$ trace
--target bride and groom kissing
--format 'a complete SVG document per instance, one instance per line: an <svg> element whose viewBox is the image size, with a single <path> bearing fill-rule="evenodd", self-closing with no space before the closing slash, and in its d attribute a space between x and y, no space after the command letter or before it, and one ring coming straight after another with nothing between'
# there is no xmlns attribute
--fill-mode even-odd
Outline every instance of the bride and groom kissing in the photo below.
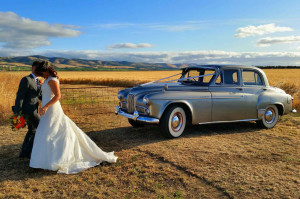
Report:
<svg viewBox="0 0 300 199"><path fill-rule="evenodd" d="M53 65L48 61L34 61L32 65L32 74L22 78L19 86L13 110L15 114L21 112L29 117L27 121L28 131L23 142L21 150L20 157L30 158L30 167L51 170L67 174L77 173L84 170L98 165L103 161L114 163L118 160L113 152L104 152L68 117L64 113L59 101L61 94L60 95L59 79ZM41 76L45 79L44 83L41 85L37 76ZM38 110L39 104L39 100L43 100L40 110Z"/></svg>

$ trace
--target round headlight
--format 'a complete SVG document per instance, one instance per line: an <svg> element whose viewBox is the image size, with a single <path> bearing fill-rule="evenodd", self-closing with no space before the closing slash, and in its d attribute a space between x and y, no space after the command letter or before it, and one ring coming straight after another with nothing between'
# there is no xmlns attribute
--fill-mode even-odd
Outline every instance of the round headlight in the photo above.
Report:
<svg viewBox="0 0 300 199"><path fill-rule="evenodd" d="M146 105L149 105L149 99L146 95L143 99L143 103Z"/></svg>
<svg viewBox="0 0 300 199"><path fill-rule="evenodd" d="M118 99L121 99L122 97L122 95L120 94L118 94Z"/></svg>

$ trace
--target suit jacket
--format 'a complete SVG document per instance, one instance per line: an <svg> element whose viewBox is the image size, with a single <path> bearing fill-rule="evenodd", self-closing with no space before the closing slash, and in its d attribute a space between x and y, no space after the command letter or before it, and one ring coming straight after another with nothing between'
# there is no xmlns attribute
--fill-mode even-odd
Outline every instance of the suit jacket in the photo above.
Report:
<svg viewBox="0 0 300 199"><path fill-rule="evenodd" d="M13 112L18 114L21 110L23 112L22 113L27 115L30 116L30 120L38 120L38 121L33 122L35 123L39 121L40 116L38 114L39 100L41 100L41 89L38 89L37 84L33 76L31 74L27 76L22 78L20 83L19 86L15 102L15 106L13 108Z"/></svg>

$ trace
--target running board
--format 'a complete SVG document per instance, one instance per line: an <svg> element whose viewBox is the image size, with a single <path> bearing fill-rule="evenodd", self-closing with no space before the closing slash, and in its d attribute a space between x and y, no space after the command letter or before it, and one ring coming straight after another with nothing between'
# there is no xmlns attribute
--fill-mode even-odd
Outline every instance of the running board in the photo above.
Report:
<svg viewBox="0 0 300 199"><path fill-rule="evenodd" d="M256 121L259 119L246 119L244 120L239 120L225 121L215 121L209 122L197 123L200 125L205 124L209 124L222 123L226 123L241 122Z"/></svg>

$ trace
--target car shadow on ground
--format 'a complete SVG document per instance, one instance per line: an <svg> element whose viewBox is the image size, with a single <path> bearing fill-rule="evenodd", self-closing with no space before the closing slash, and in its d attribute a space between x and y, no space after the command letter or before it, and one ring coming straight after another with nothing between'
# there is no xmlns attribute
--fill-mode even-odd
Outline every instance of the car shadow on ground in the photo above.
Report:
<svg viewBox="0 0 300 199"><path fill-rule="evenodd" d="M113 151L120 152L124 150L132 149L139 146L160 142L167 142L169 139L162 135L158 126L154 125L147 125L140 128L127 127L117 128L107 130L86 132L96 144L104 151ZM29 159L21 158L18 157L21 146L21 142L20 144L6 145L0 146L0 182L7 180L23 180L29 178L39 178L46 176L56 175L56 172L39 169L34 169L29 167ZM194 137L221 135L222 134L249 133L260 130L255 123L249 122L243 122L241 123L211 124L201 125L195 125L188 128L183 136L175 139L191 138Z"/></svg>
<svg viewBox="0 0 300 199"><path fill-rule="evenodd" d="M107 130L97 131L91 131L87 133L103 150L108 151L120 151L137 147L143 145L165 141L168 141L169 138L165 137L160 130L159 126L155 125L148 125L138 128L128 127L116 128ZM255 131L262 130L256 124L255 122L240 122L236 123L212 124L198 125L194 125L187 128L184 134L180 137L175 139L205 136L213 136L216 134L225 134L246 133L250 133Z"/></svg>

